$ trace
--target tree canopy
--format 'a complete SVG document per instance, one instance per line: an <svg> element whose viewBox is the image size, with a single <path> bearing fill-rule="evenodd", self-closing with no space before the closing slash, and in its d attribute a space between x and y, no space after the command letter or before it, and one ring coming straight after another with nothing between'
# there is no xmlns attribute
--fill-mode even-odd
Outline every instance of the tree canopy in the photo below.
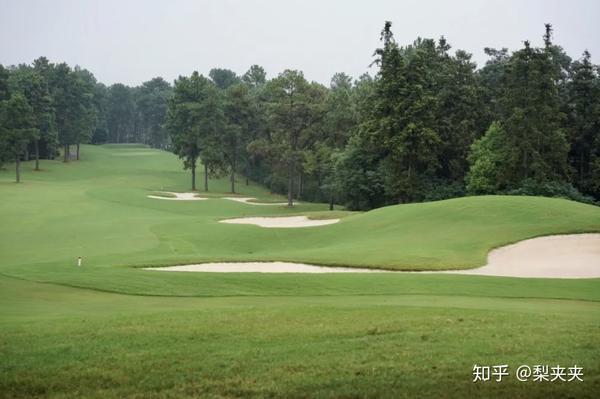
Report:
<svg viewBox="0 0 600 399"><path fill-rule="evenodd" d="M287 69L270 79L260 65L251 65L243 75L224 68L212 68L206 77L197 72L177 79L173 85L158 76L134 87L118 83L108 86L96 81L91 71L39 57L30 65L0 67L0 99L3 103L3 139L0 143L0 161L35 158L55 158L60 144L65 161L71 160L70 147L82 143L141 143L175 152L192 174L192 189L196 189L196 165L203 163L205 191L211 176L229 174L232 192L237 192L239 175L267 186L274 192L286 194L290 207L298 199L342 204L351 209L368 209L390 204L442 199L471 194L519 194L561 196L587 202L600 201L600 71L587 50L575 62L552 38L552 26L547 24L542 32L543 46L535 47L527 40L519 50L485 48L489 59L479 70L468 52L453 49L445 38L419 38L403 46L395 40L391 22L384 23L379 44L372 57L374 72L354 79L341 72L334 74L328 87L306 79L302 71Z"/></svg>

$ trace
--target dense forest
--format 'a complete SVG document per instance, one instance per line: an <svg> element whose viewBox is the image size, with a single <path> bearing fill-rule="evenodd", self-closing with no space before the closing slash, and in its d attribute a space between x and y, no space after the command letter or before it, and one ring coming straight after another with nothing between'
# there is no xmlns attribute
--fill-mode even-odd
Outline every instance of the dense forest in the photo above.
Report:
<svg viewBox="0 0 600 399"><path fill-rule="evenodd" d="M80 158L80 143L141 143L175 152L191 172L191 188L196 190L196 166L204 164L204 190L209 190L209 177L230 175L232 193L238 184L248 184L248 178L269 187L274 192L286 194L290 205L297 199L343 204L351 209L369 209L390 204L424 201L479 194L512 194L558 196L586 202L600 201L600 68L593 64L587 51L574 60L552 41L552 25L545 26L542 48L525 41L519 50L485 48L489 59L479 70L468 52L460 50L453 52L447 40L419 39L409 46L400 46L395 40L388 21L381 32L381 45L373 54L376 73L354 79L341 72L334 75L329 86L307 81L300 70L286 70L269 80L263 68L254 64L242 77L230 70L215 68L206 77L195 72L190 76L180 76L173 85L158 77L132 88L118 83L108 87L96 80L90 71L63 63L55 65L42 56L29 65L0 67L0 162L15 162L18 182L20 161L35 159L35 170L42 167L40 160L61 156L65 163Z"/></svg>

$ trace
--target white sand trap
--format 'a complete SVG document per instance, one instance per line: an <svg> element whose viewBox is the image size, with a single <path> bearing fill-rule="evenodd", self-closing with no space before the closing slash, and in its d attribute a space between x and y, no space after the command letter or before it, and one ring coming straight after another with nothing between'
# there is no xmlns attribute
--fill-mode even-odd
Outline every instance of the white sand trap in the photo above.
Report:
<svg viewBox="0 0 600 399"><path fill-rule="evenodd" d="M144 270L166 271L189 272L215 272L224 273L246 272L269 273L375 273L388 272L384 270L357 268L341 267L328 267L286 262L228 262L224 263L210 263L154 268L145 268Z"/></svg>
<svg viewBox="0 0 600 399"><path fill-rule="evenodd" d="M205 200L209 198L201 197L197 197L197 193L191 192L184 193L168 192L163 192L165 193L175 195L175 197L168 197L153 195L149 195L147 196L148 198L165 200L182 200L186 201L193 200Z"/></svg>
<svg viewBox="0 0 600 399"><path fill-rule="evenodd" d="M480 268L465 270L408 272L346 267L329 267L287 262L239 262L209 263L156 268L145 268L145 270L192 272L223 272L296 273L417 273L425 274L443 273L494 276L544 278L600 278L600 234L575 234L550 236L526 240L491 251L488 257L488 264Z"/></svg>
<svg viewBox="0 0 600 399"><path fill-rule="evenodd" d="M326 225L337 223L340 219L311 220L305 216L293 216L289 217L254 217L240 218L221 220L220 223L237 224L249 224L256 225L267 228L295 228L310 227Z"/></svg>
<svg viewBox="0 0 600 399"><path fill-rule="evenodd" d="M253 202L251 201L257 199L253 197L223 197L223 199L225 199L238 202L252 205L263 206L286 206L288 202L266 203ZM294 202L295 205L301 204L298 202Z"/></svg>
<svg viewBox="0 0 600 399"><path fill-rule="evenodd" d="M487 265L474 269L455 271L445 271L442 273L516 277L552 278L600 278L600 234L574 234L549 236L525 240L517 243L493 250L489 253Z"/></svg>

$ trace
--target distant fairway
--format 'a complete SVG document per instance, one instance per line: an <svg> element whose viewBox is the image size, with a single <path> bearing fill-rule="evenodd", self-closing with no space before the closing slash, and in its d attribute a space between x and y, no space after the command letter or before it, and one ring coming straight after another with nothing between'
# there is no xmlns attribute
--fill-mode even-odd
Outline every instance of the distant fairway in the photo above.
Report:
<svg viewBox="0 0 600 399"><path fill-rule="evenodd" d="M83 146L80 162L43 161L41 172L32 172L30 164L24 163L23 184L15 185L10 165L0 176L0 398L19 397L147 397L398 397L433 396L444 397L489 396L542 397L547 395L593 397L600 389L600 280L521 279L477 276L392 274L331 274L157 273L140 267L206 262L266 260L410 270L468 268L484 264L490 249L527 238L558 233L600 232L600 208L560 199L490 196L387 207L365 213L331 212L341 222L332 225L297 229L267 229L250 225L227 225L218 220L238 217L306 214L315 218L329 217L328 204L302 204L290 209L285 206L256 206L218 198L227 195L228 179L210 180L211 199L203 201L168 201L146 198L157 191L189 191L189 174L174 155L140 146ZM513 378L500 384L473 384L471 370L474 364L542 364L584 365L585 383L545 384L519 383ZM239 193L265 202L282 201L259 185L238 183ZM84 267L74 266L78 255L84 256Z"/></svg>

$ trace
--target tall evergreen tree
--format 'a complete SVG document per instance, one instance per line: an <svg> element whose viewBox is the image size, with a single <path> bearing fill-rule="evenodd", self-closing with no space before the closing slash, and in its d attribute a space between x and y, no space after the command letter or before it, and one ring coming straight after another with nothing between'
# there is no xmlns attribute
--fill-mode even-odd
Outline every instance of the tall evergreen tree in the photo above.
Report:
<svg viewBox="0 0 600 399"><path fill-rule="evenodd" d="M224 111L226 119L226 125L221 134L225 159L228 164L230 175L231 192L235 193L236 172L238 171L240 161L246 157L246 147L251 137L251 130L254 126L255 112L252 100L248 86L241 84L236 84L229 87L225 92Z"/></svg>
<svg viewBox="0 0 600 399"><path fill-rule="evenodd" d="M209 71L209 76L213 83L220 89L224 90L231 86L240 82L240 78L232 71L228 69L218 68L214 68Z"/></svg>
<svg viewBox="0 0 600 399"><path fill-rule="evenodd" d="M320 115L319 109L324 98L323 93L320 88L308 83L301 72L293 70L286 70L277 77L269 82L266 87L267 109L270 127L267 135L251 143L250 148L254 154L259 154L269 160L273 168L273 173L278 173L286 177L287 185L288 206L292 206L294 197L294 183L299 176L300 187L302 186L301 177L304 151L314 143L314 126Z"/></svg>
<svg viewBox="0 0 600 399"><path fill-rule="evenodd" d="M166 148L168 141L168 136L164 128L164 124L168 99L172 94L172 89L170 84L160 77L158 77L143 83L139 89L136 104L140 114L143 133L143 142L157 148Z"/></svg>
<svg viewBox="0 0 600 399"><path fill-rule="evenodd" d="M40 170L39 164L40 156L40 141L42 141L46 149L46 152L53 152L57 144L57 135L54 122L54 110L50 93L47 81L44 75L37 69L27 66L20 66L11 73L11 78L13 91L17 91L22 93L31 107L39 134L33 142L34 148L35 166L34 170Z"/></svg>
<svg viewBox="0 0 600 399"><path fill-rule="evenodd" d="M109 95L108 102L107 119L110 141L118 143L125 142L129 142L129 137L133 129L134 107L134 101L131 89L123 84L117 83L109 87Z"/></svg>
<svg viewBox="0 0 600 399"><path fill-rule="evenodd" d="M9 92L9 72L1 63L0 66L0 101L8 99L10 97Z"/></svg>
<svg viewBox="0 0 600 399"><path fill-rule="evenodd" d="M55 119L59 142L63 149L63 161L67 163L70 159L70 145L76 142L77 138L77 125L80 108L78 102L78 87L75 76L69 66L65 63L55 65L51 65L49 72L49 83L55 111Z"/></svg>
<svg viewBox="0 0 600 399"><path fill-rule="evenodd" d="M441 141L441 148L439 156L440 164L439 176L448 181L462 181L468 169L467 157L470 146L477 136L477 123L481 115L481 108L480 89L474 74L476 65L471 60L471 55L463 51L457 51L454 57L448 55L446 49L450 46L440 44L438 48L439 56L439 64L437 82L437 107L436 114L437 128Z"/></svg>
<svg viewBox="0 0 600 399"><path fill-rule="evenodd" d="M591 54L586 50L581 59L573 64L570 79L568 85L568 127L571 144L570 161L574 171L574 185L584 193L600 198L600 80L598 73L591 61Z"/></svg>
<svg viewBox="0 0 600 399"><path fill-rule="evenodd" d="M526 40L524 48L513 53L503 72L502 87L499 102L500 113L499 124L492 125L482 140L473 147L470 157L471 166L469 184L472 192L489 192L490 188L501 191L534 185L541 185L551 182L566 182L568 178L568 169L567 160L568 144L563 127L566 116L560 111L559 85L560 73L553 58L554 52L551 40L551 25L546 25L543 48L533 48ZM481 174L481 165L488 165L486 158L492 159L496 169L493 174ZM485 176L489 181L483 181Z"/></svg>
<svg viewBox="0 0 600 399"><path fill-rule="evenodd" d="M219 134L222 130L224 125L224 116L219 92L212 82L195 72L189 77L180 77L175 82L173 97L169 99L168 104L166 126L171 138L173 151L184 161L184 168L192 171L192 190L196 190L196 173L197 161L201 157L204 164L205 174L205 190L208 191L208 176L210 169L214 169L220 166L219 151L220 147Z"/></svg>
<svg viewBox="0 0 600 399"><path fill-rule="evenodd" d="M384 46L376 51L376 63L380 69L378 73L372 112L369 119L362 124L359 133L367 137L374 150L380 154L380 166L388 197L393 198L398 202L407 202L419 199L424 181L433 174L438 167L438 154L440 147L440 140L435 119L435 111L437 104L435 93L435 77L433 72L436 65L436 47L433 40L417 40L414 45L400 50L393 37L391 23L387 21L380 37Z"/></svg>
<svg viewBox="0 0 600 399"><path fill-rule="evenodd" d="M34 111L23 94L19 92L11 93L10 99L0 101L0 142L5 150L12 155L15 162L16 182L21 182L20 171L21 158L24 154L29 143L38 138L39 132L36 126L36 121Z"/></svg>
<svg viewBox="0 0 600 399"><path fill-rule="evenodd" d="M533 48L527 41L524 48L514 53L507 68L504 83L504 91L500 100L502 109L501 119L509 151L505 166L508 170L512 185L517 186L523 181L529 179L538 182L553 180L566 180L568 176L567 157L568 145L563 127L565 116L560 110L557 81L560 77L553 63L551 44L551 27L547 24L544 48Z"/></svg>
<svg viewBox="0 0 600 399"><path fill-rule="evenodd" d="M252 87L260 87L266 83L266 74L265 69L258 65L252 65L246 73L242 77L242 81L246 84L250 85Z"/></svg>
<svg viewBox="0 0 600 399"><path fill-rule="evenodd" d="M76 92L77 98L77 110L75 126L76 126L75 142L76 146L76 159L80 160L80 144L90 142L97 123L97 111L94 97L96 89L97 82L92 73L87 70L76 67L73 72L77 88Z"/></svg>

